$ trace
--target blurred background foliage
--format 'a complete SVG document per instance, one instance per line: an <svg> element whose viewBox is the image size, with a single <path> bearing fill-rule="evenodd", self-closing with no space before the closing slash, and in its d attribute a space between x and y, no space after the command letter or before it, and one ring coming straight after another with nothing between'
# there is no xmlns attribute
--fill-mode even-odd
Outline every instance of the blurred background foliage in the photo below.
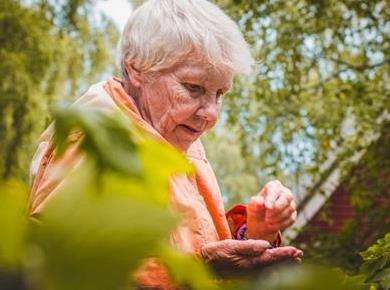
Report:
<svg viewBox="0 0 390 290"><path fill-rule="evenodd" d="M360 1L320 1L300 0L282 1L276 0L264 1L216 0L239 24L258 62L251 77L236 82L233 92L225 98L222 116L217 128L205 138L211 161L215 166L228 205L245 201L270 179L277 178L294 190L298 203L315 194L321 194L315 187L336 169L341 171L340 182L350 194L355 217L348 221L340 233L332 234L318 229L316 237L305 245L306 256L338 265L356 273L362 260L357 253L390 230L389 214L390 198L390 142L389 138L390 96L390 2L386 0ZM325 216L324 220L330 224L336 222ZM364 156L360 160L355 156Z"/></svg>
<svg viewBox="0 0 390 290"><path fill-rule="evenodd" d="M18 177L26 179L26 170L36 145L37 138L42 130L48 124L50 113L50 108L56 100L72 97L88 85L95 82L104 71L112 67L113 54L118 35L118 31L113 22L103 15L90 12L96 1L52 1L38 0L26 1L0 0L0 73L2 77L0 84L0 178Z"/></svg>
<svg viewBox="0 0 390 290"><path fill-rule="evenodd" d="M218 138L226 138L240 153L231 154L245 160L245 166L237 168L237 172L249 173L263 183L271 178L280 178L291 186L299 186L303 177L320 178L321 166L331 158L336 160L338 156L346 156L368 146L372 134L380 132L384 118L388 118L390 103L390 10L388 1L312 1L306 0L276 1L238 1L218 0L219 4L238 22L252 48L258 63L250 79L237 83L230 97L225 98L225 113L220 124L220 131L214 131L216 141L210 146L218 145ZM235 189L226 186L225 191L235 199ZM226 172L219 165L215 170L223 177ZM242 196L253 193L242 188Z"/></svg>
<svg viewBox="0 0 390 290"><path fill-rule="evenodd" d="M278 178L297 193L298 201L312 191L312 182L323 178L329 168L340 167L353 198L353 205L358 214L337 237L324 234L306 248L308 256L325 263L340 266L351 275L364 275L351 278L355 289L365 281L375 283L376 289L389 289L389 241L388 236L360 257L358 253L374 240L383 237L390 229L387 223L389 204L378 206L377 201L389 200L389 179L378 182L378 175L390 170L389 144L390 74L390 3L386 0L342 0L338 1L282 0L258 1L214 0L238 22L258 62L251 77L236 81L233 91L226 97L218 126L204 138L209 158L217 174L227 206L245 201L270 179ZM114 281L106 281L114 288L126 280L124 268L132 269L146 255L141 244L136 245L141 251L131 259L114 251L133 254L124 244L137 242L130 239L140 229L137 223L125 225L117 221L125 217L141 223L135 216L139 203L156 218L164 220L165 227L156 229L151 221L145 220L146 229L141 234L144 245L156 249L156 256L165 257L177 281L190 284L197 289L212 287L206 270L199 264L159 245L176 221L163 205L164 187L169 169L161 169L160 189L149 184L147 189L156 189L148 200L141 200L143 184L136 176L146 176L149 169L160 165L152 160L137 161L132 154L122 158L131 159L137 171L127 172L128 168L119 168L114 155L103 158L99 149L106 145L90 143L85 149L92 153L92 162L78 188L68 189L72 192L85 192L79 196L70 194L68 198L97 198L89 207L80 206L78 219L72 219L73 227L64 224L71 200L62 202L41 229L25 224L21 214L24 210L28 167L40 133L52 119L51 108L58 100L73 100L91 84L115 73L114 56L119 31L110 18L95 10L96 0L32 0L26 1L0 0L0 167L1 190L0 201L0 264L1 282L24 281L26 272L31 285L46 285L48 289L69 289L73 280L67 272L74 266L74 279L83 273L84 282L74 286L95 289L107 289L105 282L93 284L91 277L108 277L93 271L108 270ZM118 192L119 196L110 201L96 197L96 188L86 189L86 185L101 169L108 178L104 181ZM142 156L172 156L180 169L183 165L173 154L146 142L143 146L135 146L131 140L118 143L118 152L124 153L123 146L128 145ZM58 118L64 113L71 122L62 124L64 134L78 123L92 135L103 133L98 126L88 126L91 116L62 110ZM82 217L99 211L100 202L112 204L109 210L122 209L98 231L94 219ZM284 273L281 279L266 286L258 281L240 288L283 289ZM348 160L351 155L367 151L362 161L369 166L357 170ZM74 253L71 238L79 238L87 234L92 236ZM106 261L118 271L94 268L88 261ZM295 285L290 278L311 282L303 275L290 274L286 270L288 285ZM114 235L119 238L105 245L95 243L95 239ZM122 141L126 129L120 123L112 137ZM120 193L129 185L136 196L123 197ZM177 271L181 267L194 267L192 279L186 271ZM329 275L347 282L344 272ZM75 254L80 255L76 265L68 257ZM103 116L95 117L103 124L111 121ZM134 215L120 216L126 210L134 211ZM362 231L362 221L371 225ZM132 202L122 204L123 198L129 198ZM129 1L136 6L144 1ZM367 240L355 239L358 233ZM156 231L156 237L150 237L150 231ZM53 280L43 282L44 275ZM306 289L301 285L296 289Z"/></svg>

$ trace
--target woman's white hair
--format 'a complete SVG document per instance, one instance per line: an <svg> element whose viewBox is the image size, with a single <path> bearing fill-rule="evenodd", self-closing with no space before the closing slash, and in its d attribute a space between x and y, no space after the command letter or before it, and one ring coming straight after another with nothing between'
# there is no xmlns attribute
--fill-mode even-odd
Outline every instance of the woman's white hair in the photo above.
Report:
<svg viewBox="0 0 390 290"><path fill-rule="evenodd" d="M148 0L134 11L128 20L121 37L118 47L118 62L124 75L126 75L126 62L130 61L136 69L146 72L155 72L171 67L192 53L201 53L201 57L206 57L207 61L214 66L225 65L236 74L249 74L253 61L249 48L235 22L228 17L220 8L206 0Z"/></svg>

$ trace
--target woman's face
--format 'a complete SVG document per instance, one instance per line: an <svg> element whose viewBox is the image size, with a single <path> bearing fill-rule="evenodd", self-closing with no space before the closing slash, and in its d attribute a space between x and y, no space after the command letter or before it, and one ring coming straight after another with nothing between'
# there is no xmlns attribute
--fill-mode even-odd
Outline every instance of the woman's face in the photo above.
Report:
<svg viewBox="0 0 390 290"><path fill-rule="evenodd" d="M152 79L143 83L141 89L141 95L138 101L142 116L169 142L176 147L182 150L187 150L190 145L206 131L215 125L222 101L223 95L230 89L233 77L233 73L227 69L213 67L205 61L186 60L165 71L160 72Z"/></svg>

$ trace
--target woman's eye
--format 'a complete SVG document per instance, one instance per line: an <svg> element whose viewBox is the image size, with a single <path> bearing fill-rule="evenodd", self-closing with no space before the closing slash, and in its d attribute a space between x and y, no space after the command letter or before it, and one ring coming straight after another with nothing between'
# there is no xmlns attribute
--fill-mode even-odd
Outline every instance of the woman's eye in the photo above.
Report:
<svg viewBox="0 0 390 290"><path fill-rule="evenodd" d="M183 85L188 91L192 93L196 93L200 94L204 93L204 91L203 87L199 86L199 85L187 83L183 83Z"/></svg>

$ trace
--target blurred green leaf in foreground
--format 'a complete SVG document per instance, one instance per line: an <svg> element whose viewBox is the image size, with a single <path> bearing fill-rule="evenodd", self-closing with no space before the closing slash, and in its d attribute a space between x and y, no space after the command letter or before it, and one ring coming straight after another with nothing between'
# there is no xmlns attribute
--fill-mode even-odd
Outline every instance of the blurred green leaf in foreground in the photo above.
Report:
<svg viewBox="0 0 390 290"><path fill-rule="evenodd" d="M25 247L25 241L27 225L25 217L26 207L26 188L16 181L8 181L0 183L0 237L0 271L2 265L12 270L16 270L19 266L21 262L21 253Z"/></svg>

